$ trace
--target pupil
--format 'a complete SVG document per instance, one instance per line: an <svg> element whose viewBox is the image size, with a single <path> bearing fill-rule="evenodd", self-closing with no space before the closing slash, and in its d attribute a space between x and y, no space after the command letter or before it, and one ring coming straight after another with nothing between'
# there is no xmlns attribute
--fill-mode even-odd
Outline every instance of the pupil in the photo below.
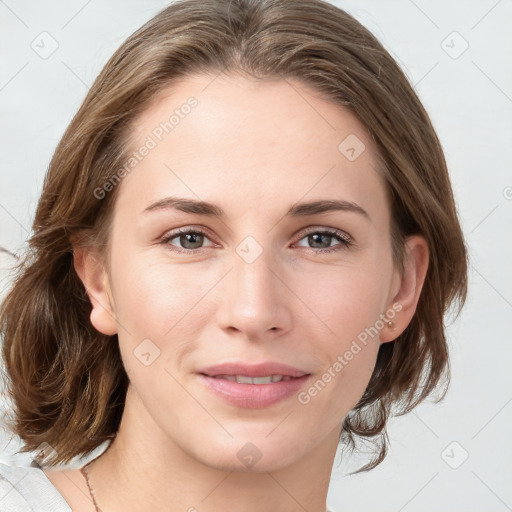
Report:
<svg viewBox="0 0 512 512"><path fill-rule="evenodd" d="M311 237L309 238L313 239L313 243L321 243L321 239L325 237L326 239L330 238L330 235L320 234L314 234L309 236ZM328 244L324 247L320 247L322 248L329 247L329 243L326 243ZM318 239L319 237L320 241L316 239Z"/></svg>
<svg viewBox="0 0 512 512"><path fill-rule="evenodd" d="M203 235L202 235L198 233L191 233L183 235L182 236L182 244L186 246L186 244L183 244L183 236L184 238L186 243L192 243L192 245L197 245L193 247L186 247L189 248L197 248L196 246L200 246L202 241L201 239ZM199 241L195 240L198 236L199 237ZM192 238L192 240L189 239Z"/></svg>

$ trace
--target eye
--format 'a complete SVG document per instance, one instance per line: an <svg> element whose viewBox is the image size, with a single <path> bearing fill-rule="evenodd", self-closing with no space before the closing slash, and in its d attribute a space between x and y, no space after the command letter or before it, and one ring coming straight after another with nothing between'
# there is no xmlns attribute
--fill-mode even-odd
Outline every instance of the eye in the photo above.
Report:
<svg viewBox="0 0 512 512"><path fill-rule="evenodd" d="M305 234L300 240L307 239L307 243L312 244L317 247L310 248L315 251L313 252L327 253L341 250L350 247L353 243L350 237L344 232L337 230L317 230L315 231L311 231ZM331 243L333 239L341 243L331 248Z"/></svg>
<svg viewBox="0 0 512 512"><path fill-rule="evenodd" d="M197 252L204 247L200 247L206 238L208 240L206 232L199 228L190 229L190 228L185 229L181 229L167 234L161 239L161 244L167 244L173 246L177 252L188 252L193 251ZM176 247L170 242L175 239L178 239L179 243L182 244L182 247Z"/></svg>
<svg viewBox="0 0 512 512"><path fill-rule="evenodd" d="M173 251L185 253L190 252L198 252L205 247L203 245L205 239L209 240L206 231L200 228L182 228L164 235L160 242L165 245L171 246ZM300 240L307 239L307 243L312 244L317 247L309 247L308 249L316 253L327 253L341 250L350 247L353 243L348 234L338 230L317 230L305 233ZM179 247L170 242L176 239L182 245ZM339 243L333 247L330 245L333 239L338 241Z"/></svg>

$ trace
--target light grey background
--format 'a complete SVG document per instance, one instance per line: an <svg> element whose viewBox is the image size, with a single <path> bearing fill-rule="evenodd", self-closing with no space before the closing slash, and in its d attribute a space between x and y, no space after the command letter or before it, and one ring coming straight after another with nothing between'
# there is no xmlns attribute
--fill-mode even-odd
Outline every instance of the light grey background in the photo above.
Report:
<svg viewBox="0 0 512 512"><path fill-rule="evenodd" d="M512 472L511 442L512 405L511 366L511 246L510 225L512 205L511 145L512 125L512 70L510 64L512 5L510 0L453 1L399 0L332 1L355 16L383 42L407 73L430 114L445 149L459 211L471 256L470 295L462 316L449 326L452 374L450 390L441 404L424 403L409 415L390 421L388 430L392 444L387 459L374 471L351 477L342 475L366 459L354 459L334 468L328 503L338 512L484 511L488 512L512 510L510 483ZM47 165L60 137L106 60L127 36L168 3L163 1L56 1L0 0L0 41L2 52L0 83L1 132L0 245L14 253L22 248L29 231ZM0 461L26 466L31 457L14 454L20 445L5 432L0 438ZM13 258L0 252L0 266L7 267ZM5 288L9 278L5 269L0 272ZM48 56L53 44L59 47Z"/></svg>

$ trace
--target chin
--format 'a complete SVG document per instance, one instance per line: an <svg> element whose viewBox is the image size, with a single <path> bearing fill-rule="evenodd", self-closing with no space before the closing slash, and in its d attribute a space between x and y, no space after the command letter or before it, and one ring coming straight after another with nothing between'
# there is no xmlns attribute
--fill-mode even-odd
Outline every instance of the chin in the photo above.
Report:
<svg viewBox="0 0 512 512"><path fill-rule="evenodd" d="M293 463L296 458L296 454L292 457L288 454L285 461L285 459L277 455L263 455L258 461L251 463L243 463L238 460L235 453L233 457L226 457L219 454L219 458L212 461L208 460L203 460L204 464L210 467L221 471L239 473L262 473L273 472L281 470Z"/></svg>
<svg viewBox="0 0 512 512"><path fill-rule="evenodd" d="M264 435L251 435L245 432L245 435L239 435L230 440L228 445L218 444L207 452L197 453L197 459L208 466L222 471L244 473L261 473L281 470L292 464L301 457L302 449L302 443L300 439L295 440L288 437L287 442L283 442L283 438L277 435L272 439ZM202 447L206 446L207 441L203 441Z"/></svg>

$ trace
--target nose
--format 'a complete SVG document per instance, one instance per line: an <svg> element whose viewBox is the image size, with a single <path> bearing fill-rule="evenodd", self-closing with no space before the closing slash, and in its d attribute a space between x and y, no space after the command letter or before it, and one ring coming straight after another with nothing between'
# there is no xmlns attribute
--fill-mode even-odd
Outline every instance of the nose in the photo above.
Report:
<svg viewBox="0 0 512 512"><path fill-rule="evenodd" d="M220 297L219 307L217 311L217 319L219 327L231 336L237 335L241 338L250 341L263 341L267 339L278 337L291 328L291 315L290 306L292 302L293 292L286 286L283 266L276 265L276 261L269 252L265 250L253 261L247 260L237 254L233 254L233 267L223 281L217 292Z"/></svg>

